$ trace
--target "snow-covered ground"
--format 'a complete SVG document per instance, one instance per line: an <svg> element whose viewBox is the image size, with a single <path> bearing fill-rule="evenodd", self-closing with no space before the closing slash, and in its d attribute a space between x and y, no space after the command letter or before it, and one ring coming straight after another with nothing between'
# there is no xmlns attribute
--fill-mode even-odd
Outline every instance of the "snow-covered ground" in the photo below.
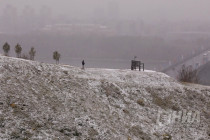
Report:
<svg viewBox="0 0 210 140"><path fill-rule="evenodd" d="M19 59L0 56L0 139L4 140L13 139L37 139L68 140L72 139L85 140L158 140L165 140L169 139L178 140L206 140L210 138L210 87L185 83L182 84L162 73L147 71L143 72L127 70L97 69L93 68L83 70L80 68L64 65L47 64ZM200 122L195 120L190 123L179 121L173 122L167 124L163 123L164 116L160 119L157 118L162 115L160 111L164 112L165 109L166 115L170 116L170 112L178 114L176 111L200 112L196 114L200 117Z"/></svg>

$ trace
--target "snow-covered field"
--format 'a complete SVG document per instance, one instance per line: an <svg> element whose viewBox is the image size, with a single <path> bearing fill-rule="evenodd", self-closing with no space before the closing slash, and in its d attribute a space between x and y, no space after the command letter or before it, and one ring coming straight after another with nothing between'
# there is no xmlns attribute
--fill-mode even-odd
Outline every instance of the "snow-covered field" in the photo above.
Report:
<svg viewBox="0 0 210 140"><path fill-rule="evenodd" d="M52 140L69 140L73 139L78 140L156 140L205 140L210 139L210 87L185 83L182 84L162 73L148 71L144 72L125 70L99 69L89 69L83 70L79 68L65 65L60 65L48 64L0 56L0 139L3 140L13 139L18 140L24 140L28 139L33 140ZM197 119L190 123L179 121L173 122L167 124L163 123L164 116L159 120L160 112L166 110L166 115L170 116L170 112L177 114L179 113L175 111L182 111L186 110L200 113L200 123ZM159 121L163 124L157 124Z"/></svg>

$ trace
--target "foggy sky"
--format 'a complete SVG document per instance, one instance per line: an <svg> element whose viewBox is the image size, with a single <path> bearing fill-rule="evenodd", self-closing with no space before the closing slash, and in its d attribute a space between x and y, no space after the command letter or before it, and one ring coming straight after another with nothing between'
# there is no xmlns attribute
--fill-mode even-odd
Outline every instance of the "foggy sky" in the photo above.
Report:
<svg viewBox="0 0 210 140"><path fill-rule="evenodd" d="M65 15L70 17L83 18L91 18L93 15L93 11L99 9L99 12L102 12L107 9L112 1L119 7L118 11L119 13L119 17L124 19L133 18L138 18L144 20L170 20L174 21L181 20L193 20L210 21L210 16L207 14L210 13L210 0L0 0L0 12L8 4L17 6L19 13L24 6L28 5L34 8L38 12L40 8L44 5L50 7L54 15Z"/></svg>
<svg viewBox="0 0 210 140"><path fill-rule="evenodd" d="M121 59L126 61L125 66L123 63L123 68L127 68L130 63L130 59L136 54L142 61L147 60L146 66L159 67L162 68L162 62L176 62L180 55L187 56L194 49L199 49L203 46L210 46L209 37L210 28L209 24L210 20L210 0L0 0L0 46L3 46L4 42L8 42L13 47L19 42L22 46L26 54L31 46L35 46L37 52L37 60L48 62L52 62L52 52L58 49L62 56L62 62L68 64L72 64L74 59L79 60L74 65L78 65L82 59L93 59L98 60L90 67L115 67L115 63L113 59ZM51 32L43 30L46 25L60 24L86 23L97 24L108 26L108 34L104 35L101 30L93 34L86 36L86 33L91 33L84 29L84 35L78 36L81 33L80 30L72 31L67 30L66 32L60 31L57 32L56 28L52 28ZM104 59L111 59L109 66L101 65L102 61L98 61L99 58ZM172 34L175 32L181 33L189 32L189 34ZM206 34L199 34L203 32L209 32ZM18 35L13 37L13 34ZM156 66L156 61L159 61ZM12 55L15 56L14 51ZM152 62L150 65L148 61ZM130 21L125 19L131 19ZM153 63L155 59L155 64Z"/></svg>

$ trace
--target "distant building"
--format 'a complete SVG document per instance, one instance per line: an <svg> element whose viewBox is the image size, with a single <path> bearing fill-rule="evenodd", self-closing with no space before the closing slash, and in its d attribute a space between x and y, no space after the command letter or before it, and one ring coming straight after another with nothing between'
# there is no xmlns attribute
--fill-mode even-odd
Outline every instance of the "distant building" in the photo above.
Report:
<svg viewBox="0 0 210 140"><path fill-rule="evenodd" d="M115 34L115 31L112 29L106 26L97 24L57 24L53 25L48 25L41 29L42 32L51 33L59 33L72 35L71 34L75 35L73 34L87 35L91 34L104 35L111 35Z"/></svg>
<svg viewBox="0 0 210 140"><path fill-rule="evenodd" d="M200 38L204 38L202 39L208 38L210 37L210 33L208 32L192 32L194 31L190 32L190 31L188 32L171 32L167 33L167 35L166 39L174 39L172 40L179 39L190 40Z"/></svg>

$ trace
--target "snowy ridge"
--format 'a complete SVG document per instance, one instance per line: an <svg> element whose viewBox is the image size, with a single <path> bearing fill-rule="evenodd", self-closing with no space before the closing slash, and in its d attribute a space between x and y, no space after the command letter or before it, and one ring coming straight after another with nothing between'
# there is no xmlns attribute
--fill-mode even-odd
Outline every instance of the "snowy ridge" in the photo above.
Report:
<svg viewBox="0 0 210 140"><path fill-rule="evenodd" d="M0 56L0 139L4 140L13 139L30 139L34 140L38 139L67 140L73 139L84 140L141 140L161 140L166 139L181 140L190 140L209 139L210 131L210 87L190 84L182 84L162 73L148 71L144 72L125 70L99 69L89 69L83 70L79 68L65 65L60 65L48 64L25 60ZM190 110L201 111L200 123L196 125L183 124L179 122L175 124L170 124L162 126L157 124L158 109L174 111Z"/></svg>

